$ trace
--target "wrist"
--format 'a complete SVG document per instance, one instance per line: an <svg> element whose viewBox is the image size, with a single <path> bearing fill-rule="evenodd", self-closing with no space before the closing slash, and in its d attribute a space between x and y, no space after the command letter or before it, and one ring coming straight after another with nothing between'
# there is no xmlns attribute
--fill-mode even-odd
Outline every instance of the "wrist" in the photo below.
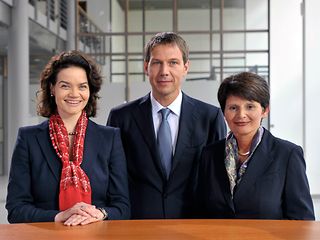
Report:
<svg viewBox="0 0 320 240"><path fill-rule="evenodd" d="M100 210L103 215L102 221L103 220L104 220L108 218L108 214L104 208L98 208L96 209Z"/></svg>

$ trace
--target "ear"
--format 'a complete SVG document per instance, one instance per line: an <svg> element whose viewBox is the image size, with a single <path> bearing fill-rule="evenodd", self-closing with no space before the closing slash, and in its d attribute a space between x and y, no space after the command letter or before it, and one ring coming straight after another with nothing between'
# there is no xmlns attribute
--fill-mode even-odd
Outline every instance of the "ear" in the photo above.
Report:
<svg viewBox="0 0 320 240"><path fill-rule="evenodd" d="M53 86L54 85L50 84L50 94L54 96L55 95L55 91Z"/></svg>
<svg viewBox="0 0 320 240"><path fill-rule="evenodd" d="M188 59L187 61L184 65L185 74L186 76L188 72L190 67L190 62Z"/></svg>
<svg viewBox="0 0 320 240"><path fill-rule="evenodd" d="M268 105L264 110L262 117L262 118L266 118L268 115L270 111L270 107Z"/></svg>
<svg viewBox="0 0 320 240"><path fill-rule="evenodd" d="M147 76L148 76L148 66L149 62L145 61L144 62L144 71Z"/></svg>
<svg viewBox="0 0 320 240"><path fill-rule="evenodd" d="M186 77L188 73L190 66L190 61L188 60L183 66L184 73L183 76Z"/></svg>

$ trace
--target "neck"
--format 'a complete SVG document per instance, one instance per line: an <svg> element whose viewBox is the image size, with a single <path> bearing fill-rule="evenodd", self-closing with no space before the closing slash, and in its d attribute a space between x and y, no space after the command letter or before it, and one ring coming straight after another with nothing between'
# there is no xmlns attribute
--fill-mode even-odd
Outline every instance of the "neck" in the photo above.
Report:
<svg viewBox="0 0 320 240"><path fill-rule="evenodd" d="M155 97L156 101L160 103L163 107L167 107L168 106L173 102L174 102L177 97L178 97L179 93L179 91L177 94L171 93L173 94L165 95L156 95L153 93L152 92L154 99Z"/></svg>
<svg viewBox="0 0 320 240"><path fill-rule="evenodd" d="M76 115L62 116L60 114L60 116L63 121L68 133L74 133L75 131L77 122L81 114L81 113Z"/></svg>
<svg viewBox="0 0 320 240"><path fill-rule="evenodd" d="M252 142L252 138L236 137L237 141L238 149L238 154L242 156L246 156L249 155L250 151L251 144Z"/></svg>

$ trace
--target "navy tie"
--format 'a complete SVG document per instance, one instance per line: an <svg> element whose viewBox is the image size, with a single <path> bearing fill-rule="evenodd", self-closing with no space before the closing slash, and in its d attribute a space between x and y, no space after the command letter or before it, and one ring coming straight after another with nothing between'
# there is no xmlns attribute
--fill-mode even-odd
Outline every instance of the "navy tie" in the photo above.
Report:
<svg viewBox="0 0 320 240"><path fill-rule="evenodd" d="M171 168L172 154L172 143L171 132L169 124L167 118L170 113L170 109L166 108L164 108L160 110L162 117L162 121L159 128L157 138L157 142L160 155L160 158L167 175L167 179L169 176Z"/></svg>

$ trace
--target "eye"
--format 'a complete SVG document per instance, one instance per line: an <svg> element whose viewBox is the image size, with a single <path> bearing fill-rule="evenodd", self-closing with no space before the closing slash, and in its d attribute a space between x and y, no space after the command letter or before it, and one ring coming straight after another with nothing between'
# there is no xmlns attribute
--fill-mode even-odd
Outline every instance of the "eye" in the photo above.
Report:
<svg viewBox="0 0 320 240"><path fill-rule="evenodd" d="M160 61L152 61L151 63L152 65L156 65L160 64Z"/></svg>
<svg viewBox="0 0 320 240"><path fill-rule="evenodd" d="M80 85L79 89L80 87L80 90L86 90L88 87L88 85Z"/></svg>
<svg viewBox="0 0 320 240"><path fill-rule="evenodd" d="M175 61L170 61L169 64L173 66L178 64L178 61L173 60Z"/></svg>
<svg viewBox="0 0 320 240"><path fill-rule="evenodd" d="M60 84L60 87L63 89L69 89L69 85L62 83L64 84Z"/></svg>
<svg viewBox="0 0 320 240"><path fill-rule="evenodd" d="M237 106L229 106L228 109L230 111L234 111L232 112L237 111Z"/></svg>
<svg viewBox="0 0 320 240"><path fill-rule="evenodd" d="M252 104L248 104L250 105L247 105L247 109L250 110L256 109L254 108L256 107Z"/></svg>

